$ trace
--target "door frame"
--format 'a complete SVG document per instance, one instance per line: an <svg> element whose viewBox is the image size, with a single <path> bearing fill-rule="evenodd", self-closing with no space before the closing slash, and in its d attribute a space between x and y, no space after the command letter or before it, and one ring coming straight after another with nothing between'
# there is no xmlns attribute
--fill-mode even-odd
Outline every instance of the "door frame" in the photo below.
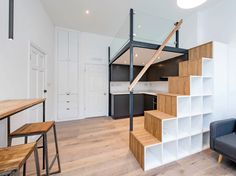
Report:
<svg viewBox="0 0 236 176"><path fill-rule="evenodd" d="M85 84L86 78L85 80L86 76L86 67L89 66L93 65L94 66L102 66L106 67L106 72L107 72L106 74L108 74L108 65L104 63L98 64L100 63L86 63L84 64L83 75L83 93L84 91L83 96L83 112L84 118L89 118L91 117L87 117L86 106L86 93L87 95L86 86L86 82ZM106 76L106 89L107 87L106 94L106 111L105 115L108 116L108 103L109 105L108 99L109 93L108 89L109 85L109 82L107 78L107 75ZM95 117L94 115L93 117Z"/></svg>

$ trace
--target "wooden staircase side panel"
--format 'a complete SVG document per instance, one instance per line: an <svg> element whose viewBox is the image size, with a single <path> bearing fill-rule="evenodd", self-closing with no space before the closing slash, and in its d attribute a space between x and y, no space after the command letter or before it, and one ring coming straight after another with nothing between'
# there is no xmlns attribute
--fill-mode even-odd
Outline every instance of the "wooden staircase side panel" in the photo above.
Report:
<svg viewBox="0 0 236 176"><path fill-rule="evenodd" d="M152 116L152 115L146 112L145 111L144 127L145 129L160 141L162 141L162 120Z"/></svg>
<svg viewBox="0 0 236 176"><path fill-rule="evenodd" d="M209 58L213 58L213 42L210 42L205 44L189 49L189 60L198 60L203 58L204 57Z"/></svg>
<svg viewBox="0 0 236 176"><path fill-rule="evenodd" d="M167 114L169 114L175 116L177 115L177 96L166 95L158 94L157 101L158 99L158 110Z"/></svg>
<svg viewBox="0 0 236 176"><path fill-rule="evenodd" d="M169 77L168 80L169 93L177 94L186 95L190 95L190 77Z"/></svg>
<svg viewBox="0 0 236 176"><path fill-rule="evenodd" d="M129 143L129 147L133 154L136 159L142 168L143 170L144 168L144 154L145 150L144 152L145 149L143 145L136 139L133 133L130 133Z"/></svg>
<svg viewBox="0 0 236 176"><path fill-rule="evenodd" d="M183 76L187 77L185 76L202 76L202 59L197 59L199 60L192 60L181 62L179 64L179 76L183 77Z"/></svg>

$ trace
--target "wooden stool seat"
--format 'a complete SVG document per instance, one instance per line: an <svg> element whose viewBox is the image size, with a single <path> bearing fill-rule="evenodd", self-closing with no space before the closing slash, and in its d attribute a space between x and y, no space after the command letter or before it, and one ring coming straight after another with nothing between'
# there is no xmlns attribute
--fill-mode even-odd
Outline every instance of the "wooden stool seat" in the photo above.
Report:
<svg viewBox="0 0 236 176"><path fill-rule="evenodd" d="M46 122L32 123L30 123L26 124L21 127L10 134L11 137L17 137L24 136L37 135L41 134L46 133L52 128L55 123L54 121L50 121Z"/></svg>
<svg viewBox="0 0 236 176"><path fill-rule="evenodd" d="M12 171L19 172L20 169L26 161L29 158L33 151L37 151L36 147L36 143L28 143L30 144L26 144L9 147L4 148L0 149L0 176L2 172L3 173L11 173ZM38 159L37 157L36 159Z"/></svg>

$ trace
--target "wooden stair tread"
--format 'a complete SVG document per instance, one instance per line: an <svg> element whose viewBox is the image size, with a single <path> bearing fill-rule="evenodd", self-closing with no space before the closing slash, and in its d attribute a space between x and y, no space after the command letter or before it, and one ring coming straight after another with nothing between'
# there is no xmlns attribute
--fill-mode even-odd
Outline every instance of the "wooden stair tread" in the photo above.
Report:
<svg viewBox="0 0 236 176"><path fill-rule="evenodd" d="M158 93L158 95L163 95L176 97L179 96L186 96L181 94L167 93Z"/></svg>
<svg viewBox="0 0 236 176"><path fill-rule="evenodd" d="M168 119L177 118L175 116L168 114L165 113L158 110L153 110L151 111L145 111L145 113L147 113L153 116L154 117L158 118L159 119L164 120Z"/></svg>
<svg viewBox="0 0 236 176"><path fill-rule="evenodd" d="M137 129L139 130L135 130L130 133L134 136L135 136L136 139L144 146L148 146L160 143L160 141L147 131L144 129Z"/></svg>
<svg viewBox="0 0 236 176"><path fill-rule="evenodd" d="M30 156L31 154L34 150L36 143L30 143L28 144L18 145L10 147L8 147L0 149L0 173L8 172L16 169L20 169L25 162Z"/></svg>
<svg viewBox="0 0 236 176"><path fill-rule="evenodd" d="M50 121L46 122L30 123L24 125L10 134L12 136L17 137L15 136L30 135L35 135L44 133L48 132L51 129L55 122L53 121Z"/></svg>

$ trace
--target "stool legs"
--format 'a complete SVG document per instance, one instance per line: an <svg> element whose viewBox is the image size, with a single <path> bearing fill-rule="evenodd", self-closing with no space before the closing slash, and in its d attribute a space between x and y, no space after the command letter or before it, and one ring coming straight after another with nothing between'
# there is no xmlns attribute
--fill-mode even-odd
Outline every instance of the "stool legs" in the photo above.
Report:
<svg viewBox="0 0 236 176"><path fill-rule="evenodd" d="M60 174L61 170L60 159L59 154L58 143L56 129L55 123L53 127L54 133L54 138L56 151L58 166L58 171Z"/></svg>
<svg viewBox="0 0 236 176"><path fill-rule="evenodd" d="M38 176L42 175L40 173L40 167L39 163L38 150L36 146L34 150L35 163L37 176Z"/></svg>
<svg viewBox="0 0 236 176"><path fill-rule="evenodd" d="M47 176L49 176L49 168L48 153L47 139L47 135L45 132L43 135L44 140L43 141L43 145L44 147L43 148L45 160L46 175Z"/></svg>

